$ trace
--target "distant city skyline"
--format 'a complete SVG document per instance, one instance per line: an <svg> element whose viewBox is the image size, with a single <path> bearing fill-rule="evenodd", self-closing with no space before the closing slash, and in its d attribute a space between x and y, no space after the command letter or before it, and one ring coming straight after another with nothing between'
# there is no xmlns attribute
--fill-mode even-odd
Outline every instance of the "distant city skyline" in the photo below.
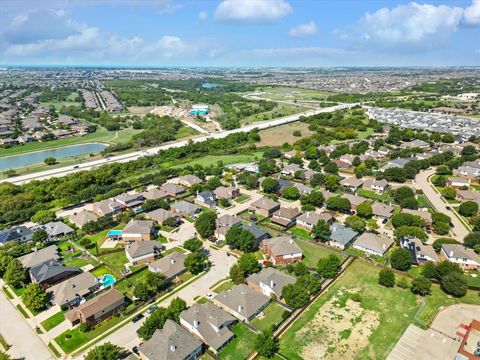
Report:
<svg viewBox="0 0 480 360"><path fill-rule="evenodd" d="M41 65L153 67L332 67L361 66L480 66L480 0L411 2L403 1L355 1L261 0L185 0L119 1L107 0L91 1L69 0L43 1L5 1L0 4L0 65Z"/></svg>

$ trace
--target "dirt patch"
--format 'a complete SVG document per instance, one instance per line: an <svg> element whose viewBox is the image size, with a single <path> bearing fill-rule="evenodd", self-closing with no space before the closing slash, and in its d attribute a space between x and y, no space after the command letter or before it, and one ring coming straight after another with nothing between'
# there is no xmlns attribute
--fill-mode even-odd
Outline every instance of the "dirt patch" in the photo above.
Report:
<svg viewBox="0 0 480 360"><path fill-rule="evenodd" d="M296 122L294 123L288 124L263 130L259 132L261 140L256 146L280 146L286 142L292 144L297 141L304 137L305 137L310 135L314 133L308 129L308 124L300 122ZM294 136L292 132L298 130L302 133L300 137Z"/></svg>
<svg viewBox="0 0 480 360"><path fill-rule="evenodd" d="M361 294L351 290L348 292L343 289L337 292L330 300L323 305L312 320L296 334L296 340L304 344L300 355L306 360L352 359L363 349L369 345L369 337L374 330L379 326L379 316L376 312L362 308L361 303Z"/></svg>

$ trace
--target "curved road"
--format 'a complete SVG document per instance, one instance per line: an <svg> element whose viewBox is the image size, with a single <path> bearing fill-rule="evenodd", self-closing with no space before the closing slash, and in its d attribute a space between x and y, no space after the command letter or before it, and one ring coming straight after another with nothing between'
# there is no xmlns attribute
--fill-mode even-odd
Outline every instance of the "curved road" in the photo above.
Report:
<svg viewBox="0 0 480 360"><path fill-rule="evenodd" d="M451 210L447 209L448 204L444 202L440 194L435 191L432 184L429 181L430 176L435 175L435 169L429 169L425 171L422 171L416 176L415 181L417 188L421 189L430 201L435 209L439 212L447 215L451 218L453 226L452 232L453 238L458 241L463 243L464 237L470 233L469 229L461 222L455 213Z"/></svg>
<svg viewBox="0 0 480 360"><path fill-rule="evenodd" d="M2 180L0 182L8 182L19 185L35 180L43 180L54 177L61 177L76 172L84 170L89 170L108 163L117 162L127 162L138 159L143 156L154 155L161 150L183 146L187 144L189 140L183 140L148 149L134 152L126 154L113 156L106 158L78 164L79 165L65 167L14 177ZM241 132L247 132L256 129L265 129L297 121L303 116L310 116L325 112L332 112L358 105L357 104L345 104L313 110L268 121L255 123L241 128L209 134L192 139L193 142L201 142L211 138L223 138L231 134Z"/></svg>

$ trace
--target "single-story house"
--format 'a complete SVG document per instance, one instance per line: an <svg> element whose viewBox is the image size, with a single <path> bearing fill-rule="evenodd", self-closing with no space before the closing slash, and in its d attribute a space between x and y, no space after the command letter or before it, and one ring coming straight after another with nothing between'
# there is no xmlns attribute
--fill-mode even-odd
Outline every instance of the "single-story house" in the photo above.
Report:
<svg viewBox="0 0 480 360"><path fill-rule="evenodd" d="M289 176L294 176L297 171L301 171L302 169L299 165L295 164L288 164L281 170L281 174Z"/></svg>
<svg viewBox="0 0 480 360"><path fill-rule="evenodd" d="M179 215L172 212L173 211L166 210L162 208L157 209L147 213L145 213L145 217L154 221L158 223L159 224L163 224L164 221L170 218L174 218L178 221L180 220L180 216Z"/></svg>
<svg viewBox="0 0 480 360"><path fill-rule="evenodd" d="M186 272L186 269L184 265L184 262L187 255L183 253L178 252L175 252L154 261L149 264L148 267L151 272L159 273L163 275L166 281L170 281L176 278Z"/></svg>
<svg viewBox="0 0 480 360"><path fill-rule="evenodd" d="M200 358L202 351L202 343L181 326L172 320L168 319L162 328L155 331L151 338L143 343L139 347L139 352L141 359L146 360L194 360Z"/></svg>
<svg viewBox="0 0 480 360"><path fill-rule="evenodd" d="M99 217L95 214L92 212L85 210L83 210L78 213L74 214L69 217L69 221L74 224L79 228L81 228L86 224L93 221L97 221Z"/></svg>
<svg viewBox="0 0 480 360"><path fill-rule="evenodd" d="M429 261L431 261L435 263L439 261L438 255L435 251L432 246L425 245L418 239L405 239L400 242L401 246L409 250L413 260L413 264L421 265Z"/></svg>
<svg viewBox="0 0 480 360"><path fill-rule="evenodd" d="M440 259L448 260L448 261L456 263L463 269L480 269L480 257L472 250L466 248L460 244L443 244L439 255Z"/></svg>
<svg viewBox="0 0 480 360"><path fill-rule="evenodd" d="M58 249L56 245L51 245L42 249L38 250L34 248L33 252L29 253L18 258L18 259L26 269L31 268L46 262L55 261L53 262L60 260L60 256L58 254Z"/></svg>
<svg viewBox="0 0 480 360"><path fill-rule="evenodd" d="M134 208L139 206L144 202L144 198L142 194L138 193L134 193L136 194L122 194L114 198L115 201L120 204L126 208Z"/></svg>
<svg viewBox="0 0 480 360"><path fill-rule="evenodd" d="M122 231L122 241L140 241L151 240L154 234L155 229L153 221L149 220L137 220L131 219L126 225Z"/></svg>
<svg viewBox="0 0 480 360"><path fill-rule="evenodd" d="M244 284L239 284L227 291L221 293L214 297L213 302L216 305L222 308L240 320L247 322L261 312L270 302L270 297L256 291Z"/></svg>
<svg viewBox="0 0 480 360"><path fill-rule="evenodd" d="M86 323L93 326L110 317L119 312L125 305L125 298L122 293L114 288L113 288L95 297L90 299L84 303L66 313L65 318L73 325L81 323Z"/></svg>
<svg viewBox="0 0 480 360"><path fill-rule="evenodd" d="M192 217L201 212L201 207L198 206L189 202L182 200L181 200L171 204L171 210L175 213L179 214L184 217Z"/></svg>
<svg viewBox="0 0 480 360"><path fill-rule="evenodd" d="M194 185L203 183L202 182L202 180L198 177L194 175L189 175L180 176L178 179L178 183L181 185L188 187L192 187Z"/></svg>
<svg viewBox="0 0 480 360"><path fill-rule="evenodd" d="M259 272L251 275L246 279L248 286L249 286L269 297L274 296L279 299L282 297L282 290L285 285L292 284L296 283L296 278L272 267L266 267Z"/></svg>
<svg viewBox="0 0 480 360"><path fill-rule="evenodd" d="M122 212L125 208L124 206L118 203L111 199L107 199L92 204L92 211L97 215L101 217L106 216L114 216Z"/></svg>
<svg viewBox="0 0 480 360"><path fill-rule="evenodd" d="M389 249L394 243L394 240L387 237L383 235L378 235L373 233L365 232L358 237L354 242L352 246L356 249L360 250L372 255L383 256Z"/></svg>
<svg viewBox="0 0 480 360"><path fill-rule="evenodd" d="M329 242L328 240L329 245L337 247L341 249L345 249L353 240L359 233L350 228L338 222L334 222L330 227L330 237Z"/></svg>
<svg viewBox="0 0 480 360"><path fill-rule="evenodd" d="M240 224L239 226L245 230L246 230L252 233L255 239L255 244L260 244L261 241L270 237L270 235L267 231L260 228L254 224L252 223L249 223L245 224Z"/></svg>
<svg viewBox="0 0 480 360"><path fill-rule="evenodd" d="M153 188L153 189L148 190L141 193L142 197L146 200L154 200L165 199L169 197L169 194L165 191L161 189L157 188Z"/></svg>
<svg viewBox="0 0 480 360"><path fill-rule="evenodd" d="M195 303L189 308L180 314L180 324L192 334L203 341L213 352L217 353L231 341L235 336L228 328L238 321L231 315L219 307L210 302L207 302L203 304Z"/></svg>
<svg viewBox="0 0 480 360"><path fill-rule="evenodd" d="M255 201L250 204L250 211L253 211L252 212L260 215L266 217L272 216L274 212L280 209L280 203L277 202L271 199L266 197L263 197Z"/></svg>
<svg viewBox="0 0 480 360"><path fill-rule="evenodd" d="M219 186L221 187L217 187L214 191L214 193L217 199L226 199L231 200L237 198L240 194L240 190L236 187L229 186L231 187Z"/></svg>
<svg viewBox="0 0 480 360"><path fill-rule="evenodd" d="M68 235L75 232L76 231L69 226L60 221L53 221L55 222L50 222L40 226L39 228L43 229L47 232L49 241L50 240L57 239Z"/></svg>
<svg viewBox="0 0 480 360"><path fill-rule="evenodd" d="M340 185L341 185L346 188L353 192L354 192L359 188L361 187L364 182L364 180L360 179L355 178L357 177L347 177L340 181Z"/></svg>
<svg viewBox="0 0 480 360"><path fill-rule="evenodd" d="M279 236L274 238L266 239L262 240L261 245L261 249L270 259L273 264L287 264L295 262L301 261L303 256L303 252L301 248L293 241L293 239L287 236Z"/></svg>
<svg viewBox="0 0 480 360"><path fill-rule="evenodd" d="M231 227L232 226L239 225L241 224L241 220L238 216L225 214L216 219L216 226L215 235L219 242L225 240L225 236L228 231Z"/></svg>
<svg viewBox="0 0 480 360"><path fill-rule="evenodd" d="M432 216L430 212L428 211L423 211L408 209L403 209L402 212L421 217L424 220L427 227L431 227L432 225Z"/></svg>
<svg viewBox="0 0 480 360"><path fill-rule="evenodd" d="M393 216L394 208L394 207L385 204L379 203L374 203L372 206L372 212L374 216L385 219L389 219Z"/></svg>
<svg viewBox="0 0 480 360"><path fill-rule="evenodd" d="M288 228L295 224L296 218L300 215L300 211L296 208L292 208L280 207L280 209L274 212L271 219L271 222L279 225L285 228Z"/></svg>
<svg viewBox="0 0 480 360"><path fill-rule="evenodd" d="M163 184L160 188L160 191L165 192L168 196L172 197L176 197L180 195L186 191L184 187L180 185L172 183L165 183L167 184Z"/></svg>
<svg viewBox="0 0 480 360"><path fill-rule="evenodd" d="M52 293L52 300L56 305L73 307L79 305L81 301L97 291L101 284L96 277L89 272L83 272L51 287L48 291Z"/></svg>
<svg viewBox="0 0 480 360"><path fill-rule="evenodd" d="M162 250L162 246L158 242L149 240L143 241L137 241L127 245L125 248L126 257L131 265L138 265L148 263L153 261L160 252Z"/></svg>
<svg viewBox="0 0 480 360"><path fill-rule="evenodd" d="M349 200L351 205L351 209L355 211L357 206L364 202L364 201L368 201L368 199L360 196L358 196L351 194L344 194L343 197Z"/></svg>
<svg viewBox="0 0 480 360"><path fill-rule="evenodd" d="M30 268L29 270L29 274L32 282L39 284L45 287L49 287L53 285L57 284L67 279L82 273L82 270L76 267L68 266L64 266L56 261L48 261Z"/></svg>
<svg viewBox="0 0 480 360"><path fill-rule="evenodd" d="M447 179L449 180L447 181L450 186L460 188L468 188L470 185L470 179L462 177L452 177Z"/></svg>
<svg viewBox="0 0 480 360"><path fill-rule="evenodd" d="M331 224L334 220L333 216L329 213L328 212L320 213L320 214L312 211L308 211L298 217L297 216L296 223L297 227L302 228L308 231L312 231L314 226L318 223L319 220L323 220L327 223Z"/></svg>
<svg viewBox="0 0 480 360"><path fill-rule="evenodd" d="M30 229L22 225L17 226L7 229L7 228L0 231L0 246L1 246L11 241L15 241L24 242L31 240L34 232Z"/></svg>

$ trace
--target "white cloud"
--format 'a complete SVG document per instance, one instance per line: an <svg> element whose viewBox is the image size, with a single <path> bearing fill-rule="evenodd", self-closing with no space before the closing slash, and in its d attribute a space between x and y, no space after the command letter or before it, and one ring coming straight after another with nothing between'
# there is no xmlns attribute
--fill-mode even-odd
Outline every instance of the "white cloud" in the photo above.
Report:
<svg viewBox="0 0 480 360"><path fill-rule="evenodd" d="M262 57L280 57L278 56L286 57L309 56L333 56L351 54L354 52L352 51L340 48L334 48L312 47L299 47L297 48L274 48L256 49L250 50L243 52L243 55L257 56Z"/></svg>
<svg viewBox="0 0 480 360"><path fill-rule="evenodd" d="M423 48L421 49L436 47L443 44L458 28L462 19L464 13L464 9L457 7L451 7L443 5L436 6L427 4L420 4L413 2L406 4L400 5L392 9L384 8L378 10L373 13L368 13L364 14L357 24L348 31L337 30L335 33L340 39L348 39L377 45L388 48L400 47L405 48L411 47Z"/></svg>
<svg viewBox="0 0 480 360"><path fill-rule="evenodd" d="M471 5L469 7L465 8L464 13L463 22L468 25L480 25L480 0L473 0Z"/></svg>
<svg viewBox="0 0 480 360"><path fill-rule="evenodd" d="M215 11L215 19L221 21L233 21L256 22L271 22L279 19L287 15L292 12L292 8L289 3L284 0L223 0L217 7Z"/></svg>
<svg viewBox="0 0 480 360"><path fill-rule="evenodd" d="M202 21L205 21L208 17L208 12L206 11L201 11L198 15L198 19Z"/></svg>
<svg viewBox="0 0 480 360"><path fill-rule="evenodd" d="M316 34L317 30L317 28L316 24L312 21L310 22L305 24L301 24L293 28L289 31L290 36L295 37L303 37L310 36Z"/></svg>

